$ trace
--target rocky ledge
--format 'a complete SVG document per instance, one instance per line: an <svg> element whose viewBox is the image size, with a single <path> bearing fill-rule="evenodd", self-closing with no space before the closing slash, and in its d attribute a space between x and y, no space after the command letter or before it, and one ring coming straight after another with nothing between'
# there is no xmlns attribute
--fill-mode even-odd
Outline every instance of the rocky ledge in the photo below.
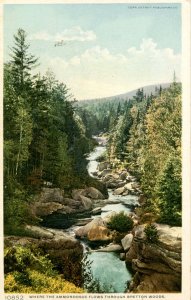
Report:
<svg viewBox="0 0 191 300"><path fill-rule="evenodd" d="M44 217L50 215L55 212L63 214L72 214L90 211L95 208L98 200L106 198L100 191L93 187L90 187L85 189L81 189L73 190L71 198L66 197L63 190L59 188L46 188L48 187L42 189L41 193L35 197L34 202L31 206L31 210L36 217Z"/></svg>
<svg viewBox="0 0 191 300"><path fill-rule="evenodd" d="M45 255L48 254L50 259L58 270L63 274L65 279L71 281L76 284L80 286L82 285L81 269L82 267L81 263L83 256L83 248L79 241L63 232L61 230L57 230L49 229L37 226L28 225L26 229L34 234L35 238L26 237L10 236L5 236L4 243L5 247L11 247L19 245L24 246L34 247L35 246L42 251Z"/></svg>
<svg viewBox="0 0 191 300"><path fill-rule="evenodd" d="M123 240L122 244L126 252L125 257L126 262L131 262L133 268L136 272L130 284L129 289L130 292L139 293L147 292L151 293L168 292L177 292L181 290L181 227L170 227L169 225L155 224L158 231L158 243L150 243L148 242L144 231L145 225L134 226L133 235L129 235Z"/></svg>

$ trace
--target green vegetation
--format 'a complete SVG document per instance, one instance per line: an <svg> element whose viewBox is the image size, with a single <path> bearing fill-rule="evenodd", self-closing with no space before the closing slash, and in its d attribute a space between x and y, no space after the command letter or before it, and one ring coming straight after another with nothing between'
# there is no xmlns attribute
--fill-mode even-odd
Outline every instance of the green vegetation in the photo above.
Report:
<svg viewBox="0 0 191 300"><path fill-rule="evenodd" d="M5 255L4 259L5 265L5 292L10 293L83 293L84 291L73 284L67 281L56 271L54 266L48 256L49 255L43 255L37 248L29 246L15 246L13 247L5 248Z"/></svg>
<svg viewBox="0 0 191 300"><path fill-rule="evenodd" d="M108 223L108 227L111 229L121 232L126 232L132 229L133 225L133 220L129 217L128 217L123 211L115 215L113 215Z"/></svg>
<svg viewBox="0 0 191 300"><path fill-rule="evenodd" d="M144 230L144 231L146 235L147 241L150 243L157 243L158 239L158 232L156 226L153 224L147 224Z"/></svg>
<svg viewBox="0 0 191 300"><path fill-rule="evenodd" d="M4 193L5 221L5 233L10 234L18 233L21 226L27 223L34 223L37 221L30 213L29 207L34 193L38 192L45 182L50 182L53 187L59 187L65 189L66 192L76 188L88 185L90 182L94 185L99 184L94 179L93 183L87 174L85 154L89 152L94 147L95 143L90 137L80 116L75 111L74 100L70 95L66 85L57 81L53 73L49 70L44 77L39 74L32 75L32 71L38 63L38 59L33 56L30 52L26 33L23 29L19 29L16 35L14 35L14 46L12 49L11 60L4 65L4 180L5 184Z"/></svg>
<svg viewBox="0 0 191 300"><path fill-rule="evenodd" d="M143 90L138 90L136 96L131 100L123 103L118 107L108 103L103 104L102 115L105 107L113 107L109 112L109 120L107 129L109 133L109 140L107 146L107 160L114 161L118 160L119 164L126 168L140 181L141 187L146 198L146 202L143 208L143 212L150 213L156 216L157 221L173 225L181 225L181 84L173 82L168 89L161 89L156 90L155 96L153 95L146 96ZM99 119L99 113L97 118Z"/></svg>

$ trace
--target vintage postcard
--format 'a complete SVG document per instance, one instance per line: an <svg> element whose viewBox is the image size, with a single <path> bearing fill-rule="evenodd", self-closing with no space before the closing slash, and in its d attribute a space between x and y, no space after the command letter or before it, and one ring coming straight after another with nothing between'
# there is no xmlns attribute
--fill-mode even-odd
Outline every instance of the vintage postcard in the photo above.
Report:
<svg viewBox="0 0 191 300"><path fill-rule="evenodd" d="M1 122L2 142L1 163L2 167L1 182L1 276L0 299L11 300L48 299L147 299L190 300L190 174L191 170L190 151L190 82L190 1L133 0L117 1L1 1Z"/></svg>

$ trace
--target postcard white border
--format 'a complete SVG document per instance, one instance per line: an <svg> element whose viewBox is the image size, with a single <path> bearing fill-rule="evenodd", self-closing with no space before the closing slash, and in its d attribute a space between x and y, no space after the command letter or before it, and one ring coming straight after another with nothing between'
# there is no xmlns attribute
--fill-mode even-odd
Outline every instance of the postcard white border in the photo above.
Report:
<svg viewBox="0 0 191 300"><path fill-rule="evenodd" d="M28 294L19 294L19 298L14 294L4 294L3 283L3 232L3 150L3 146L0 149L0 164L2 167L2 171L0 175L1 188L0 207L0 279L0 298L10 300L49 299L131 299L155 299L178 300L190 300L191 298L191 244L191 172L191 88L191 75L190 77L191 62L191 0L179 0L175 1L169 0L142 0L121 0L117 1L99 0L95 1L89 0L55 0L57 1L49 0L0 0L0 21L1 25L0 30L0 79L1 77L0 86L1 99L0 104L0 133L1 145L3 145L3 79L3 5L6 4L72 4L82 3L80 4L95 3L97 4L102 3L106 4L117 3L138 4L145 3L143 4L180 3L182 6L182 60L183 104L182 108L183 124L182 142L183 154L183 244L182 263L183 267L182 276L182 293L178 293L142 294L79 294L81 295L75 294L47 294L36 294L32 295Z"/></svg>

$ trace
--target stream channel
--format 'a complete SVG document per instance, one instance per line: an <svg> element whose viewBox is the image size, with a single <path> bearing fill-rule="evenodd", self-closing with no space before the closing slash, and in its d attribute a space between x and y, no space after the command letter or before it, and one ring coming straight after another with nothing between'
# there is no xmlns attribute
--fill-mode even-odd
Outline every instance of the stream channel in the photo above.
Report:
<svg viewBox="0 0 191 300"><path fill-rule="evenodd" d="M84 274L87 273L91 274L91 278L95 283L99 282L99 287L101 287L101 292L108 293L122 293L126 291L129 283L132 277L131 271L126 265L125 261L120 260L120 254L115 252L107 252L95 251L104 247L99 245L95 246L91 245L85 241L81 241L84 251L84 259L89 262L85 266ZM109 203L102 207L101 213L96 215L88 215L88 219L91 218L104 217L113 211L118 212L122 211L129 212L133 211L134 207L138 204L138 197L134 195L120 196L122 195L114 195L112 190L108 189L109 199L108 197ZM106 148L105 140L101 138L97 138L95 137L99 144L94 149L87 157L88 162L87 169L90 176L94 177L93 174L97 169L99 163L96 159L102 155L105 152ZM53 227L59 229L63 229L63 231L72 236L75 237L74 230L80 227L77 225L73 225L68 228L59 225L63 220L63 216L64 215L60 216L60 221L58 214L55 219L50 220L50 223L43 224L48 227ZM84 276L84 287L87 288L90 280ZM80 217L78 217L78 224L80 220ZM58 223L56 226L56 221ZM84 215L83 218L84 221Z"/></svg>

